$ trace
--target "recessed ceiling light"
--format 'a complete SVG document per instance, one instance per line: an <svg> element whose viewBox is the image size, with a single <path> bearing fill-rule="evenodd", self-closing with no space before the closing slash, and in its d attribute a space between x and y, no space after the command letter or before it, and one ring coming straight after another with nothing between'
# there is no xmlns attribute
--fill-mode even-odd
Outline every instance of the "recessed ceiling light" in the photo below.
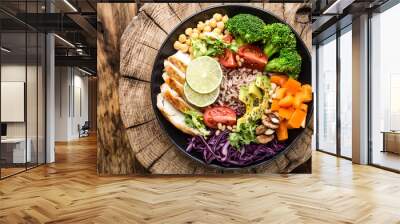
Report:
<svg viewBox="0 0 400 224"><path fill-rule="evenodd" d="M10 53L12 51L4 47L1 47L1 49L0 47L1 51L3 51L7 53Z"/></svg>
<svg viewBox="0 0 400 224"><path fill-rule="evenodd" d="M65 39L60 36L56 34L53 35L63 42L73 48L75 48L75 45Z"/></svg>
<svg viewBox="0 0 400 224"><path fill-rule="evenodd" d="M337 0L327 8L322 14L342 14L344 9L346 8L354 2L356 0Z"/></svg>
<svg viewBox="0 0 400 224"><path fill-rule="evenodd" d="M78 71L79 70L84 73L91 76L93 74L89 72L78 67Z"/></svg>
<svg viewBox="0 0 400 224"><path fill-rule="evenodd" d="M64 3L68 5L74 12L78 12L78 11L68 0L64 0Z"/></svg>

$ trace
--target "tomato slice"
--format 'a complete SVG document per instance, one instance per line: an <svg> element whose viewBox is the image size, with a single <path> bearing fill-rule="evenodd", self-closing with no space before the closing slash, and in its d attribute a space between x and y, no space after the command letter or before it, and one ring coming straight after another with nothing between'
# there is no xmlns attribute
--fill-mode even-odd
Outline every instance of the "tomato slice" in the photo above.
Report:
<svg viewBox="0 0 400 224"><path fill-rule="evenodd" d="M264 68L267 63L268 59L266 55L264 54L260 48L254 45L248 44L241 46L238 51L238 55L244 59L244 65L251 68L260 70L264 70Z"/></svg>
<svg viewBox="0 0 400 224"><path fill-rule="evenodd" d="M229 68L236 68L238 65L235 59L235 55L234 52L229 49L225 49L224 54L219 57L219 61L224 67Z"/></svg>
<svg viewBox="0 0 400 224"><path fill-rule="evenodd" d="M232 35L228 34L223 37L223 41L227 43L231 43L233 39Z"/></svg>
<svg viewBox="0 0 400 224"><path fill-rule="evenodd" d="M204 113L204 123L205 123L207 127L213 128L217 128L217 124L220 123L222 124L231 126L236 124L236 114L234 110L228 107L224 106L218 106L214 107L211 107L206 109Z"/></svg>

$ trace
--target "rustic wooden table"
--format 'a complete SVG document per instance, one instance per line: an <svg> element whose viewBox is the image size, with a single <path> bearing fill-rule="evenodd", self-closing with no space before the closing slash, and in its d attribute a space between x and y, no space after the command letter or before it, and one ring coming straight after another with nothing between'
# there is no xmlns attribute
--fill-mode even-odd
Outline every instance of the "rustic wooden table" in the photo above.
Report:
<svg viewBox="0 0 400 224"><path fill-rule="evenodd" d="M160 127L156 119L151 105L150 88L151 71L155 57L163 41L174 27L184 19L210 5L193 3L189 4L177 3L152 4L148 3L141 7L138 15L134 17L124 32L121 39L120 66L121 76L119 80L119 97L122 121L128 137L133 154L138 162L149 172L155 174L198 174L223 173L224 171L207 167L187 157L174 146ZM279 156L271 163L250 170L234 171L241 173L284 173L289 172L306 161L311 157L311 147L312 123L306 129L305 134L300 138L292 149ZM284 20L292 26L306 43L308 48L311 49L311 32L309 11L307 9L308 5L301 3L251 3L251 5L267 10Z"/></svg>

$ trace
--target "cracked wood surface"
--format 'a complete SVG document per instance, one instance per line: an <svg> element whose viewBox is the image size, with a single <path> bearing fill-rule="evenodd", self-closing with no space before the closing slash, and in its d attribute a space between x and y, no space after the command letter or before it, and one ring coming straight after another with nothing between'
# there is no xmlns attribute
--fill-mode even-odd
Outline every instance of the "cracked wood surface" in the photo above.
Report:
<svg viewBox="0 0 400 224"><path fill-rule="evenodd" d="M100 3L97 5L98 15L97 21L102 25L98 26L97 39L97 67L98 77L97 122L98 123L97 130L98 135L97 142L97 169L99 174L128 174L137 172L137 170L143 170L140 164L135 161L135 155L132 151L120 114L121 108L120 109L118 89L120 76L119 67L119 53L120 39L123 32L132 19L136 14L136 4L118 4Z"/></svg>
<svg viewBox="0 0 400 224"><path fill-rule="evenodd" d="M189 4L175 3L152 4L148 3L141 7L138 15L134 17L125 30L121 38L120 68L121 76L119 80L119 98L122 121L131 146L132 153L140 164L149 172L155 174L198 174L221 173L288 173L311 158L311 138L313 130L311 124L306 128L305 133L296 143L292 149L279 156L269 164L252 169L246 169L239 171L224 171L207 167L189 158L173 145L159 126L151 106L150 87L151 73L155 57L163 41L176 25L185 18L211 5L194 3ZM296 13L308 5L301 3L248 3L254 6L264 8L284 20L291 25L306 43L311 51L311 33L309 15L302 13Z"/></svg>

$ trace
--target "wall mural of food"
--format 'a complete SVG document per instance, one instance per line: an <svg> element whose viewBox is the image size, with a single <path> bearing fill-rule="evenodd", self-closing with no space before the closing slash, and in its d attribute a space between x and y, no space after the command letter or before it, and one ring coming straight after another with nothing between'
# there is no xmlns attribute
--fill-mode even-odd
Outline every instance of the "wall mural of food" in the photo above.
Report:
<svg viewBox="0 0 400 224"><path fill-rule="evenodd" d="M222 13L216 13L203 20L196 21L196 26L184 28L184 32L178 34L173 43L174 53L166 58L163 63L162 83L156 98L156 106L161 113L187 140L185 150L188 154L202 155L198 159L207 164L215 164L223 168L238 168L250 166L270 159L288 147L287 141L294 130L306 128L308 110L312 105L312 87L298 79L302 69L302 58L298 51L296 36L288 25L280 22L267 23L259 17L250 13L238 13L230 16Z"/></svg>
<svg viewBox="0 0 400 224"><path fill-rule="evenodd" d="M101 150L101 163L117 172L134 174L212 175L223 174L311 173L311 145L313 130L313 102L311 66L311 24L308 3L250 3L230 4L194 3L146 3L140 5L137 12L124 28L120 41L118 92L118 102L122 122L114 125L122 125L129 145L128 149L114 147L115 151ZM113 133L112 138L124 138ZM114 35L106 32L105 37ZM108 58L118 58L111 54Z"/></svg>

